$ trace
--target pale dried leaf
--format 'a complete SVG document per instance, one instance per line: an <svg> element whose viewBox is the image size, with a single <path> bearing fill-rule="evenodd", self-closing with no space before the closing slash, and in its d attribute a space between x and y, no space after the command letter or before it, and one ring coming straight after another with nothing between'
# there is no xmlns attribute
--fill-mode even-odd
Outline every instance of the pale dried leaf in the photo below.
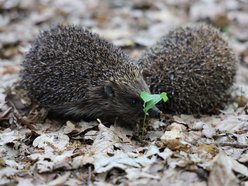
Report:
<svg viewBox="0 0 248 186"><path fill-rule="evenodd" d="M241 164L237 162L237 161L226 155L222 152L220 152L218 156L217 155L213 161L213 162L209 178L209 185L213 186L222 185L239 185L237 179L232 171L234 171L244 175L247 177L248 175L248 168Z"/></svg>
<svg viewBox="0 0 248 186"><path fill-rule="evenodd" d="M0 171L0 178L3 178L5 176L11 176L15 175L18 171L14 168L10 167L4 167L6 168L1 168Z"/></svg>
<svg viewBox="0 0 248 186"><path fill-rule="evenodd" d="M22 170L24 167L24 165L19 162L18 164L16 161L7 159L6 158L5 163L6 165L13 168L20 170Z"/></svg>
<svg viewBox="0 0 248 186"><path fill-rule="evenodd" d="M241 154L241 158L240 156L239 162L246 163L248 162L248 154L247 153L242 155Z"/></svg>
<svg viewBox="0 0 248 186"><path fill-rule="evenodd" d="M246 115L239 115L238 117L236 116L230 116L225 119L219 123L220 124L216 126L216 130L217 129L221 131L233 132L243 130L248 130L248 116Z"/></svg>
<svg viewBox="0 0 248 186"><path fill-rule="evenodd" d="M126 169L127 176L126 177L131 181L136 180L140 178L148 178L155 179L159 180L160 178L160 176L158 175L154 175L144 172L146 171L141 171L140 169L132 168L128 168L130 169Z"/></svg>
<svg viewBox="0 0 248 186"><path fill-rule="evenodd" d="M0 145L4 145L8 143L11 143L21 138L21 137L18 131L12 131L8 129L4 130L2 133L1 131L0 138Z"/></svg>
<svg viewBox="0 0 248 186"><path fill-rule="evenodd" d="M44 185L42 186L52 186L63 185L65 182L69 177L71 173L70 172L66 172L64 175L60 176L59 176L54 180L48 183L47 183Z"/></svg>
<svg viewBox="0 0 248 186"><path fill-rule="evenodd" d="M162 141L165 141L177 139L185 139L185 134L180 131L174 130L170 131L166 131L161 138Z"/></svg>
<svg viewBox="0 0 248 186"><path fill-rule="evenodd" d="M95 167L95 171L98 173L106 172L110 170L115 167L115 168L119 168L125 170L126 170L133 167L136 168L142 168L140 167L149 165L155 161L155 159L150 159L145 156L138 156L137 158L131 157L126 153L121 151L116 151L115 155L110 157L108 157L98 154L95 157L95 164L94 162Z"/></svg>
<svg viewBox="0 0 248 186"><path fill-rule="evenodd" d="M167 160L170 156L171 158L171 156L173 153L170 149L166 148L166 150L165 148L163 152L159 152L158 155L159 156L165 160Z"/></svg>
<svg viewBox="0 0 248 186"><path fill-rule="evenodd" d="M207 124L204 124L203 127L202 134L208 138L212 138L216 133L216 129Z"/></svg>
<svg viewBox="0 0 248 186"><path fill-rule="evenodd" d="M73 157L72 166L74 169L84 166L83 165L89 164L93 164L94 160L94 158L93 154L89 154L91 153L83 155L82 156L78 156L74 158Z"/></svg>
<svg viewBox="0 0 248 186"><path fill-rule="evenodd" d="M93 144L93 148L95 149L95 153L105 153L109 151L109 150L113 150L113 145L121 145L121 143L124 143L127 138L125 135L118 131L119 128L114 128L116 127L111 126L111 128L108 128L101 124L99 124L99 130L100 130Z"/></svg>
<svg viewBox="0 0 248 186"><path fill-rule="evenodd" d="M33 141L33 145L34 147L43 148L45 149L47 146L51 146L56 148L60 150L63 150L69 143L69 138L66 134L65 136L61 131L59 132L55 132L44 134L43 134L39 136Z"/></svg>
<svg viewBox="0 0 248 186"><path fill-rule="evenodd" d="M32 184L33 180L34 179L24 179L20 177L17 178L18 182L17 186L34 186L33 182Z"/></svg>
<svg viewBox="0 0 248 186"><path fill-rule="evenodd" d="M63 167L67 167L69 166L70 158L73 154L73 150L65 151L64 151L61 153L54 152L52 148L46 148L45 152L43 153L35 153L28 156L30 159L38 161L37 162L37 168L39 171L40 172L46 172L55 169Z"/></svg>

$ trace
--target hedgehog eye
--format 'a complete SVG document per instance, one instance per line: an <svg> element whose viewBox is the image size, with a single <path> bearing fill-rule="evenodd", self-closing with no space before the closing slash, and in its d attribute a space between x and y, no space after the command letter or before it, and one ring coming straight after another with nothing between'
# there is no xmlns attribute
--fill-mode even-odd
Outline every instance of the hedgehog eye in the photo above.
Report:
<svg viewBox="0 0 248 186"><path fill-rule="evenodd" d="M135 106L136 105L140 102L139 101L138 99L132 99L131 101L131 105Z"/></svg>

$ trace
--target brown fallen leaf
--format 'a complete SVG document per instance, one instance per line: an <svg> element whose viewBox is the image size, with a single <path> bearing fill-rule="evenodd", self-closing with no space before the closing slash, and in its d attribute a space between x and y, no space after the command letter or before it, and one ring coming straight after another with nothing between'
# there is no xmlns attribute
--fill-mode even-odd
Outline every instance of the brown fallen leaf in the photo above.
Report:
<svg viewBox="0 0 248 186"><path fill-rule="evenodd" d="M8 74L11 74L16 73L20 71L20 67L18 66L4 65L6 66L1 67L0 70L0 76Z"/></svg>
<svg viewBox="0 0 248 186"><path fill-rule="evenodd" d="M218 148L214 145L202 144L198 144L198 148L201 150L203 150L210 154L214 156L219 152Z"/></svg>

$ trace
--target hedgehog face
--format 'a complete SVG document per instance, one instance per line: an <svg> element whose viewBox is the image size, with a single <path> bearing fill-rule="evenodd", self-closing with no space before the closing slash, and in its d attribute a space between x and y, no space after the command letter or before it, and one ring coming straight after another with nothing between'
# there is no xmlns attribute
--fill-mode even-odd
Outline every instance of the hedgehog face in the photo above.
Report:
<svg viewBox="0 0 248 186"><path fill-rule="evenodd" d="M113 85L108 85L104 87L104 93L105 101L104 108L105 112L103 113L106 115L110 115L107 117L113 117L120 118L127 121L128 122L136 122L141 119L144 113L143 112L143 103L137 91L133 91L129 86L125 85L121 85L111 84Z"/></svg>
<svg viewBox="0 0 248 186"><path fill-rule="evenodd" d="M131 84L124 83L122 84L112 83L108 85L104 86L105 103L104 107L105 113L109 113L109 117L115 117L120 118L126 122L135 124L135 123L139 122L139 120L143 119L144 114L143 109L143 101L140 97L140 93L141 91L145 91L149 92L148 88L146 84L143 79L142 77L141 79L136 81ZM158 118L160 113L159 109L154 108L150 113L151 115L149 116Z"/></svg>

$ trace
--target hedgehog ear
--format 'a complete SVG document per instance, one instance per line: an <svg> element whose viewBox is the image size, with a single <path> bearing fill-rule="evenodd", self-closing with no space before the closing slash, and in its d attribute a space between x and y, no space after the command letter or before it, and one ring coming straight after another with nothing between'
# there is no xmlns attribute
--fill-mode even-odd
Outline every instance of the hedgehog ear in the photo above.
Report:
<svg viewBox="0 0 248 186"><path fill-rule="evenodd" d="M104 85L104 92L107 97L114 97L115 95L115 93L113 89L110 85L106 85L105 87Z"/></svg>

